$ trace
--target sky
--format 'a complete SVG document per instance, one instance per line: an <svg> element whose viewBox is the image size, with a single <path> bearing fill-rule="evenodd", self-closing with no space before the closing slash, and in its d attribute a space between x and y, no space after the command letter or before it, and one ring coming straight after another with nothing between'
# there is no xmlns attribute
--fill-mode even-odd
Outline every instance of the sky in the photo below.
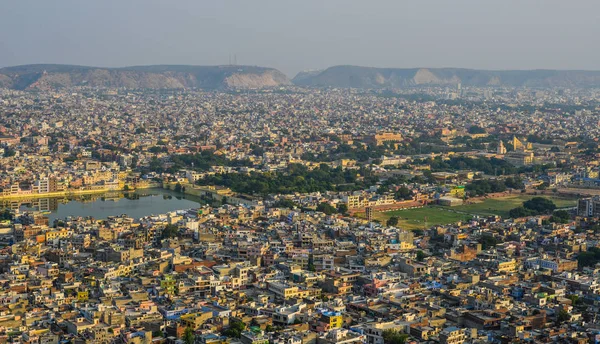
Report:
<svg viewBox="0 0 600 344"><path fill-rule="evenodd" d="M216 65L229 63L230 56L236 55L238 64L274 67L291 77L301 70L320 69L339 64L402 68L427 67L454 67L484 69L575 69L600 70L600 1L596 0L256 0L16 0L0 1L0 67L36 63L53 63L111 67L158 64Z"/></svg>

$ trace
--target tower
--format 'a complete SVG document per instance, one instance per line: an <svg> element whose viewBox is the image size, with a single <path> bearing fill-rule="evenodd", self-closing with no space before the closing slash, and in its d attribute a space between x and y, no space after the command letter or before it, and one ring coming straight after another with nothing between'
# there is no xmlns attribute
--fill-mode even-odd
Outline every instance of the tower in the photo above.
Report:
<svg viewBox="0 0 600 344"><path fill-rule="evenodd" d="M366 207L365 210L367 220L370 222L372 221L373 210L372 207Z"/></svg>
<svg viewBox="0 0 600 344"><path fill-rule="evenodd" d="M506 154L507 152L507 150L502 140L500 140L499 143L497 150L497 154L502 155Z"/></svg>

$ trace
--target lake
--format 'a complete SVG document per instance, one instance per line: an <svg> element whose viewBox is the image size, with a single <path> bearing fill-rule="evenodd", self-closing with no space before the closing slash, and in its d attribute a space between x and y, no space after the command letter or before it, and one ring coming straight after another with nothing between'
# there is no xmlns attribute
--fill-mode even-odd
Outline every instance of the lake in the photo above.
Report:
<svg viewBox="0 0 600 344"><path fill-rule="evenodd" d="M68 198L63 197L45 198L26 200L8 200L0 202L0 208L8 207L22 211L40 211L45 213L51 224L56 219L63 219L68 216L92 216L98 219L106 218L110 216L125 214L136 219L145 216L163 214L175 210L197 208L206 203L197 197L186 195L163 189L144 189L129 193L119 192L113 192L102 194L73 196Z"/></svg>

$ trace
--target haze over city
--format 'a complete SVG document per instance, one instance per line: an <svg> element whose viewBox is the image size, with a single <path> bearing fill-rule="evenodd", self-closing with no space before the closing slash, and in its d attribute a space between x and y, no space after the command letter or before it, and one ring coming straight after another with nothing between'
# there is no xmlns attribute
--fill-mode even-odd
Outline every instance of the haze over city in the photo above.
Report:
<svg viewBox="0 0 600 344"><path fill-rule="evenodd" d="M277 68L291 77L304 69L321 69L334 65L356 65L378 67L456 67L482 69L575 69L600 70L600 50L595 42L600 31L600 2L591 0L580 1L540 0L469 1L465 0L402 1L310 0L289 2L285 1L183 1L132 0L80 1L72 0L38 1L24 0L4 2L0 12L0 67L38 63L55 63L107 67L157 64L226 65L235 54L238 64L263 66Z"/></svg>

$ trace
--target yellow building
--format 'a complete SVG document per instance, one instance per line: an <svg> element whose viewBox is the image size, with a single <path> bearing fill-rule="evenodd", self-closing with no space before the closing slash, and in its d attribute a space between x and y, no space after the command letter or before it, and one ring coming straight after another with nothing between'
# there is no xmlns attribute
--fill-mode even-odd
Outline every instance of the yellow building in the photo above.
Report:
<svg viewBox="0 0 600 344"><path fill-rule="evenodd" d="M55 231L50 231L45 233L45 239L46 241L50 241L59 238L66 238L72 235L72 232L68 230L53 230Z"/></svg>
<svg viewBox="0 0 600 344"><path fill-rule="evenodd" d="M102 277L105 279L112 279L118 277L125 276L129 276L131 273L133 269L133 265L120 265L116 268L114 267L110 267L103 269L104 276Z"/></svg>
<svg viewBox="0 0 600 344"><path fill-rule="evenodd" d="M183 327L189 327L193 329L197 329L202 325L208 320L212 318L212 312L197 312L195 313L191 313L180 316L180 322Z"/></svg>
<svg viewBox="0 0 600 344"><path fill-rule="evenodd" d="M415 247L413 243L411 242L400 242L399 245L399 249L402 250L409 250L414 248Z"/></svg>
<svg viewBox="0 0 600 344"><path fill-rule="evenodd" d="M373 135L370 139L369 141L374 143L379 146L386 142L395 142L402 141L402 135L398 133L385 132L387 133L382 133Z"/></svg>
<svg viewBox="0 0 600 344"><path fill-rule="evenodd" d="M465 187L461 185L462 186L458 186L452 187L448 193L450 196L458 198L464 198L465 194Z"/></svg>
<svg viewBox="0 0 600 344"><path fill-rule="evenodd" d="M161 282L161 288L164 292L165 294L174 295L175 295L176 291L176 282L175 278L171 275L166 275L162 281Z"/></svg>
<svg viewBox="0 0 600 344"><path fill-rule="evenodd" d="M511 260L499 262L498 263L497 271L500 272L514 272L516 269L516 261L513 259Z"/></svg>
<svg viewBox="0 0 600 344"><path fill-rule="evenodd" d="M77 294L77 301L80 302L84 302L88 301L89 297L89 291L78 291Z"/></svg>
<svg viewBox="0 0 600 344"><path fill-rule="evenodd" d="M514 135L511 144L512 142L513 149L514 151L525 150L525 145L515 136Z"/></svg>
<svg viewBox="0 0 600 344"><path fill-rule="evenodd" d="M518 167L531 165L534 161L534 156L533 152L512 152L505 155L505 160L513 165Z"/></svg>
<svg viewBox="0 0 600 344"><path fill-rule="evenodd" d="M444 344L460 344L464 343L466 339L466 335L464 330L454 327L449 327L440 332L439 337L439 343Z"/></svg>
<svg viewBox="0 0 600 344"><path fill-rule="evenodd" d="M268 290L272 292L278 296L285 299L298 298L304 298L314 296L318 296L321 294L321 290L317 288L311 288L301 289L296 286L291 286L278 282L268 282Z"/></svg>
<svg viewBox="0 0 600 344"><path fill-rule="evenodd" d="M342 315L338 312L324 312L321 317L321 321L329 326L329 329L332 329L341 328L343 324L343 319Z"/></svg>
<svg viewBox="0 0 600 344"><path fill-rule="evenodd" d="M500 140L498 146L497 150L497 154L502 155L506 154L507 152L507 150L502 140Z"/></svg>
<svg viewBox="0 0 600 344"><path fill-rule="evenodd" d="M309 255L307 254L297 254L293 256L292 259L293 264L295 264L301 267L303 268L301 269L307 269L309 264Z"/></svg>
<svg viewBox="0 0 600 344"><path fill-rule="evenodd" d="M369 201L366 197L359 195L350 195L344 197L344 201L347 205L349 210L350 209L359 208L368 206L369 205Z"/></svg>

